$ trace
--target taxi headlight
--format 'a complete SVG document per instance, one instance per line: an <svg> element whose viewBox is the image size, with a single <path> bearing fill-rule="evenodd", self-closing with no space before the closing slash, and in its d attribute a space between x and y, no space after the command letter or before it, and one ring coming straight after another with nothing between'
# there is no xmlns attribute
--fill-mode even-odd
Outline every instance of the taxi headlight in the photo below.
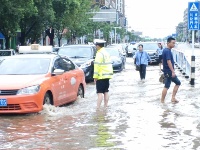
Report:
<svg viewBox="0 0 200 150"><path fill-rule="evenodd" d="M40 85L37 85L33 86L21 89L17 92L17 95L27 95L34 94L38 93L40 89Z"/></svg>
<svg viewBox="0 0 200 150"><path fill-rule="evenodd" d="M91 61L89 62L87 62L81 65L80 68L85 68L91 66Z"/></svg>

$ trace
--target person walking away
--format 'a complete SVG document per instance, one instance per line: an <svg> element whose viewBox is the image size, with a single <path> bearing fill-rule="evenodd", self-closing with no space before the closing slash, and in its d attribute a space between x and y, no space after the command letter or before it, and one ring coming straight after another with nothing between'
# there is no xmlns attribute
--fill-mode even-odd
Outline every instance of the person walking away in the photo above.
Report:
<svg viewBox="0 0 200 150"><path fill-rule="evenodd" d="M162 72L161 65L162 67L162 59L163 47L161 43L158 43L158 46L157 53L159 56L159 62L160 72Z"/></svg>
<svg viewBox="0 0 200 150"><path fill-rule="evenodd" d="M146 68L148 64L148 62L149 60L151 64L151 60L150 57L147 52L143 50L143 46L144 45L140 44L138 46L139 52L138 50L134 56L133 56L135 64L140 66L139 72L140 74L140 78L143 83L145 81L146 73Z"/></svg>
<svg viewBox="0 0 200 150"><path fill-rule="evenodd" d="M104 107L107 107L109 98L108 91L109 93L109 80L112 78L113 74L113 69L111 61L110 56L106 51L104 48L104 45L106 42L107 41L97 40L93 43L95 43L97 50L97 52L94 63L94 73L93 75L94 81L96 84L96 88L98 97L97 104L97 111L100 107L103 99L104 99Z"/></svg>
<svg viewBox="0 0 200 150"><path fill-rule="evenodd" d="M171 101L173 103L177 103L179 102L175 97L179 88L179 87L181 84L180 80L178 78L175 73L174 68L174 61L173 56L171 51L172 47L173 49L175 45L175 39L171 37L170 36L167 40L167 49L166 47L163 51L163 70L165 78L165 84L164 88L162 92L161 102L163 103L165 102L165 98L168 90L170 88L171 82L171 81L175 83L175 86L173 90Z"/></svg>

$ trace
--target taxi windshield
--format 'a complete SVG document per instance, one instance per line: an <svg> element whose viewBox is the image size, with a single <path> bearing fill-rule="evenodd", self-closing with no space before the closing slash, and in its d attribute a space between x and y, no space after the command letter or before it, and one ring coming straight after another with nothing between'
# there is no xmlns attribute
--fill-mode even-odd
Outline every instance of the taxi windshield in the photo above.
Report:
<svg viewBox="0 0 200 150"><path fill-rule="evenodd" d="M10 59L4 59L1 61L0 62L0 75L27 75L42 74L46 74L48 72L50 64L51 59L45 58L14 58Z"/></svg>
<svg viewBox="0 0 200 150"><path fill-rule="evenodd" d="M90 47L62 47L64 48L60 48L58 54L60 55L64 55L68 57L75 58L90 58L92 55L92 51Z"/></svg>

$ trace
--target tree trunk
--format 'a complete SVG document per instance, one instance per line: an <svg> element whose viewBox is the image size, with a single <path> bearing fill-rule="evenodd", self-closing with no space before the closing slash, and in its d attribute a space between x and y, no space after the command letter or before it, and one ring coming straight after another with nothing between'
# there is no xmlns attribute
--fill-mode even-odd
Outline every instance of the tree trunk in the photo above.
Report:
<svg viewBox="0 0 200 150"><path fill-rule="evenodd" d="M61 39L62 38L58 38L58 45L60 48L61 44L60 43Z"/></svg>
<svg viewBox="0 0 200 150"><path fill-rule="evenodd" d="M61 45L61 40L63 35L61 34L62 35L58 36L58 44L60 48Z"/></svg>
<svg viewBox="0 0 200 150"><path fill-rule="evenodd" d="M7 37L5 36L6 43L5 44L6 49L10 49L10 37Z"/></svg>
<svg viewBox="0 0 200 150"><path fill-rule="evenodd" d="M25 44L25 32L21 32L20 42L21 46L24 46Z"/></svg>
<svg viewBox="0 0 200 150"><path fill-rule="evenodd" d="M107 41L107 45L109 45L110 41L109 40L109 36L108 34L106 41Z"/></svg>

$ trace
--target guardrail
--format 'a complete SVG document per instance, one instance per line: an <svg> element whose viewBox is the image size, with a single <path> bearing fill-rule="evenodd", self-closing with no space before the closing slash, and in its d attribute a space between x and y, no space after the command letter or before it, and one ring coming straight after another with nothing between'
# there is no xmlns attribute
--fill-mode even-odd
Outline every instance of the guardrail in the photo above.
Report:
<svg viewBox="0 0 200 150"><path fill-rule="evenodd" d="M188 62L190 62L186 57L184 53L184 52L181 51L176 49L172 49L173 59L174 57L175 64L179 70L185 77L186 78L190 78L191 72L191 64Z"/></svg>

